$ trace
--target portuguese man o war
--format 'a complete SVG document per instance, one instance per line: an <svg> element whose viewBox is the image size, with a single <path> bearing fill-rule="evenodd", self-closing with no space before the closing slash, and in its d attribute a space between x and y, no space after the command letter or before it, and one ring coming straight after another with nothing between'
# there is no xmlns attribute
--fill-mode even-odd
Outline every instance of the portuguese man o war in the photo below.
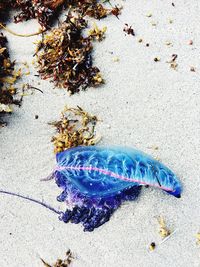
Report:
<svg viewBox="0 0 200 267"><path fill-rule="evenodd" d="M77 224L82 222L85 231L92 231L96 228L102 225L109 220L114 211L125 201L135 200L139 196L142 186L146 185L159 188L171 195L180 198L182 189L178 178L170 169L158 161L138 150L130 148L114 147L86 146L78 146L80 147L71 148L56 155L57 164L51 176L55 178L56 183L62 191L56 199L60 202L65 202L68 207L65 212L57 211L46 204L30 198L19 195L18 196L38 203L53 211L58 214L60 219L66 223L71 222ZM12 194L16 196L17 194L1 190L0 193Z"/></svg>
<svg viewBox="0 0 200 267"><path fill-rule="evenodd" d="M147 185L157 187L178 198L180 197L181 191L181 186L179 180L173 172L165 166L151 157L137 150L129 148L113 147L106 147L92 146L86 147L82 146L73 148L57 154L57 166L54 171L55 180L58 186L63 190L56 200L60 201L64 201L73 208L67 210L60 218L65 222L82 223L85 231L91 231L108 221L113 212L120 206L123 201L130 200L134 200L139 196L142 185Z"/></svg>

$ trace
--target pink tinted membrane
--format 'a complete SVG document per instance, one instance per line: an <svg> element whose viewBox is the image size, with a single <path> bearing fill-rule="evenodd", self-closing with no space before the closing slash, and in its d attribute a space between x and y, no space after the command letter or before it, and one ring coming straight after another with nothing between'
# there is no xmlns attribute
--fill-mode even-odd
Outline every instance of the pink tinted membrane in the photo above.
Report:
<svg viewBox="0 0 200 267"><path fill-rule="evenodd" d="M95 167L84 167L78 166L80 167L68 166L56 166L54 170L54 171L71 170L82 170L93 171L97 171L104 174L112 177L123 181L134 182L139 183L141 185L147 185L160 188L166 191L174 191L170 188L168 188L166 187L153 184L144 182L144 181L134 179L123 176L107 170Z"/></svg>

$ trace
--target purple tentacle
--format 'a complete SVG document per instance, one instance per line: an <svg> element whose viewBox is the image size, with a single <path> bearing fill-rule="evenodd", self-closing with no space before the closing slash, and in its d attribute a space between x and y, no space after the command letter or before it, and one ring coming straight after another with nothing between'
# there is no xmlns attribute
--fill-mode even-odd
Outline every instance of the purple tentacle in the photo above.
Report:
<svg viewBox="0 0 200 267"><path fill-rule="evenodd" d="M36 203L52 211L57 214L61 214L62 212L55 209L49 205L38 200L25 196L15 193L3 190L0 190L0 193L9 195L18 197L23 199L28 200L32 202Z"/></svg>

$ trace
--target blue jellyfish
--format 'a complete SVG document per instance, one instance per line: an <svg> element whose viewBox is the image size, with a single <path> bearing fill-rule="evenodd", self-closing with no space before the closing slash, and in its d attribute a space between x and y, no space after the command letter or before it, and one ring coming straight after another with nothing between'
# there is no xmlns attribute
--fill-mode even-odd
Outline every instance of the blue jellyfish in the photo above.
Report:
<svg viewBox="0 0 200 267"><path fill-rule="evenodd" d="M137 199L140 193L142 186L152 186L161 189L167 193L180 199L182 189L178 178L170 169L158 161L138 150L130 148L115 147L85 146L74 147L56 155L57 165L52 174L58 187L62 190L56 200L66 203L68 207L65 212L57 210L46 204L38 200L18 194L2 190L0 192L6 194L23 198L41 205L49 209L59 215L60 220L66 223L70 221L75 224L82 223L85 231L92 231L96 228L102 225L109 220L114 211L125 201L131 201Z"/></svg>
<svg viewBox="0 0 200 267"><path fill-rule="evenodd" d="M65 201L72 208L67 210L59 217L65 222L82 223L85 231L91 231L108 221L113 212L120 206L123 201L130 200L134 200L139 196L142 185L151 186L159 188L171 195L180 198L181 194L181 186L178 178L171 170L158 161L138 150L129 148L115 147L111 147L89 146L91 147L79 146L81 147L72 148L57 154L57 165L54 172L56 184L63 190L58 197L58 201Z"/></svg>

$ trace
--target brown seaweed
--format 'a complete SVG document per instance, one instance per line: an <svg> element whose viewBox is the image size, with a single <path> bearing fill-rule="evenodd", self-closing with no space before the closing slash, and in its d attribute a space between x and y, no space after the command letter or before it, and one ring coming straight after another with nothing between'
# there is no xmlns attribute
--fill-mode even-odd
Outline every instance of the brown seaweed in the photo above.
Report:
<svg viewBox="0 0 200 267"><path fill-rule="evenodd" d="M101 76L100 71L97 67L93 66L92 57L91 53L93 49L92 40L98 36L99 40L101 40L104 34L97 32L93 32L87 37L83 37L83 31L87 26L86 21L81 17L75 17L68 14L66 21L62 23L59 27L52 29L49 33L44 35L42 41L39 41L37 45L36 53L39 71L38 71L42 79L51 79L56 86L67 89L72 94L84 90L89 86L96 86L102 84L103 80Z"/></svg>
<svg viewBox="0 0 200 267"><path fill-rule="evenodd" d="M87 15L95 18L100 19L107 16L110 11L103 6L98 0L17 0L12 2L12 7L17 8L21 10L19 14L15 18L15 22L20 22L25 20L33 19L37 19L43 29L49 28L52 24L59 14L62 9L71 9L76 12L83 16Z"/></svg>
<svg viewBox="0 0 200 267"><path fill-rule="evenodd" d="M52 141L54 145L54 152L56 153L61 152L69 148L78 146L82 145L86 146L95 144L102 138L96 134L95 129L98 120L96 116L92 115L85 111L81 107L73 108L68 108L67 106L61 114L61 117L59 121L48 123L51 125L55 126L57 131L56 135L52 137Z"/></svg>
<svg viewBox="0 0 200 267"><path fill-rule="evenodd" d="M14 66L15 63L10 60L9 54L7 46L7 40L5 36L1 33L0 34L0 116L2 117L3 114L12 112L12 108L11 105L13 104L20 105L21 101L14 98L14 96L16 93L16 88L14 87L14 83L15 83L17 79L21 74L20 69L19 71L15 71ZM0 125L4 124L0 119Z"/></svg>
<svg viewBox="0 0 200 267"><path fill-rule="evenodd" d="M74 259L74 256L70 249L66 252L66 256L63 260L61 259L57 259L57 261L52 265L51 265L42 259L41 260L45 267L69 267Z"/></svg>

